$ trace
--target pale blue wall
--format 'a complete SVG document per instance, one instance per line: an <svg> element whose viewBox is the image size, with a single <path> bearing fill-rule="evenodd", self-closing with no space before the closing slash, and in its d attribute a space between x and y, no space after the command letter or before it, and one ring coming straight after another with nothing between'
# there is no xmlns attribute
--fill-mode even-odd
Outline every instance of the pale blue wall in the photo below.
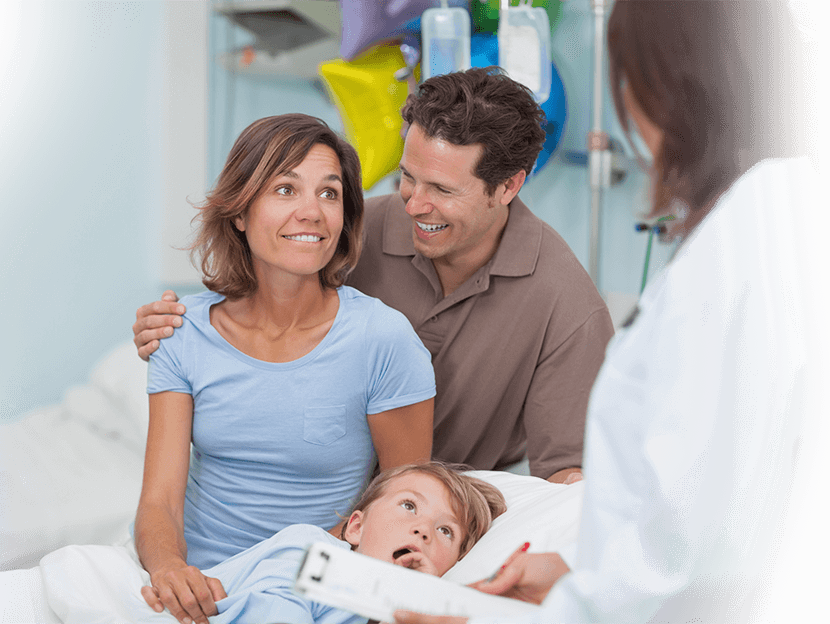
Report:
<svg viewBox="0 0 830 624"><path fill-rule="evenodd" d="M0 14L0 278L0 419L14 418L32 407L58 401L67 385L83 381L94 362L117 342L130 339L136 305L156 297L159 271L156 226L161 195L160 102L162 59L157 51L162 25L161 2L50 2L4 0Z"/></svg>

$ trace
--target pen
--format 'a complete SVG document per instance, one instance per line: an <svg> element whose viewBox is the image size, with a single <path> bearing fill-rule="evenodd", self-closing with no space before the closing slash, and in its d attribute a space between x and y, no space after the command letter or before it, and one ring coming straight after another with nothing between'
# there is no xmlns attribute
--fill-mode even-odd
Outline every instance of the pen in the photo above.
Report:
<svg viewBox="0 0 830 624"><path fill-rule="evenodd" d="M496 572L492 576L487 579L487 582L491 582L495 580L500 573L520 554L526 552L530 546L530 542L525 542L520 549L514 552Z"/></svg>

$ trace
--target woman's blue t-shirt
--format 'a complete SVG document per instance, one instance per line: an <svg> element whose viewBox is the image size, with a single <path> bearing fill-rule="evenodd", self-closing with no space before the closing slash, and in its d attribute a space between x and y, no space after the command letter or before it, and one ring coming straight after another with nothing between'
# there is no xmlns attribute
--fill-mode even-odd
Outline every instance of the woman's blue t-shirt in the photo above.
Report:
<svg viewBox="0 0 830 624"><path fill-rule="evenodd" d="M230 345L210 323L210 307L225 298L211 291L181 299L187 309L182 326L152 354L148 371L148 394L169 391L191 394L194 404L192 446L184 512L184 528L189 563L203 570L267 538L290 524L302 523L331 528L347 513L371 475L375 458L366 416L426 400L435 395L435 382L429 354L405 317L400 313L348 286L337 289L340 305L329 334L308 354L290 363L269 363L252 358Z"/></svg>

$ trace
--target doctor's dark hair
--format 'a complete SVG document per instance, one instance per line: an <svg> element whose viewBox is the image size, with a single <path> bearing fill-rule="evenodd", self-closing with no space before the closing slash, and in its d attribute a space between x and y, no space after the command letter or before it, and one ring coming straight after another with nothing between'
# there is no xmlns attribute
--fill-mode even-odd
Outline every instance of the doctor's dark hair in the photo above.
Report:
<svg viewBox="0 0 830 624"><path fill-rule="evenodd" d="M805 154L806 150L802 67L806 65L801 37L784 1L756 0L704 1L616 0L608 23L610 86L619 120L630 138L632 124L622 97L626 86L646 117L665 134L659 153L654 155L652 217L669 213L678 206L688 209L688 215L675 231L684 237L701 221L718 198L744 173L762 159Z"/></svg>
<svg viewBox="0 0 830 624"><path fill-rule="evenodd" d="M530 174L545 140L545 115L527 88L501 73L499 67L487 67L431 77L419 86L417 93L409 96L402 110L403 119L409 124L417 124L429 138L436 138L458 146L482 144L483 151L473 173L485 182L488 194L492 196L498 185L522 170Z"/></svg>
<svg viewBox="0 0 830 624"><path fill-rule="evenodd" d="M466 467L434 461L424 463L404 465L384 471L374 478L352 510L369 514L371 505L385 494L391 482L404 475L415 473L428 475L440 481L448 491L453 502L454 512L465 532L460 549L459 559L463 558L477 542L489 529L493 520L507 510L505 499L499 489L480 479L467 475L460 471ZM342 526L341 539L345 539L345 532L349 520Z"/></svg>
<svg viewBox="0 0 830 624"><path fill-rule="evenodd" d="M334 151L340 163L343 187L343 228L333 257L319 273L320 284L325 288L335 288L343 284L358 260L362 245L363 200L360 165L356 150L333 131L321 119L302 114L285 114L261 119L250 124L241 134L233 146L215 187L208 195L194 221L199 222L195 240L191 247L191 258L201 266L204 285L210 290L224 295L231 300L254 294L257 288L251 253L245 233L238 230L234 222L237 217L245 216L254 201L270 190L274 179L300 165L314 145L326 145Z"/></svg>

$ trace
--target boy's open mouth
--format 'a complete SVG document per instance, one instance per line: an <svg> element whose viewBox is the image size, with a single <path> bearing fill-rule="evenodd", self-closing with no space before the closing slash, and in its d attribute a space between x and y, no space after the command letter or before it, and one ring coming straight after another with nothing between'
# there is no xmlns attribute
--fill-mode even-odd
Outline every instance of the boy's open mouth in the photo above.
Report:
<svg viewBox="0 0 830 624"><path fill-rule="evenodd" d="M393 559L397 560L399 558L408 553L413 552L410 548L405 547L395 551L393 554Z"/></svg>

